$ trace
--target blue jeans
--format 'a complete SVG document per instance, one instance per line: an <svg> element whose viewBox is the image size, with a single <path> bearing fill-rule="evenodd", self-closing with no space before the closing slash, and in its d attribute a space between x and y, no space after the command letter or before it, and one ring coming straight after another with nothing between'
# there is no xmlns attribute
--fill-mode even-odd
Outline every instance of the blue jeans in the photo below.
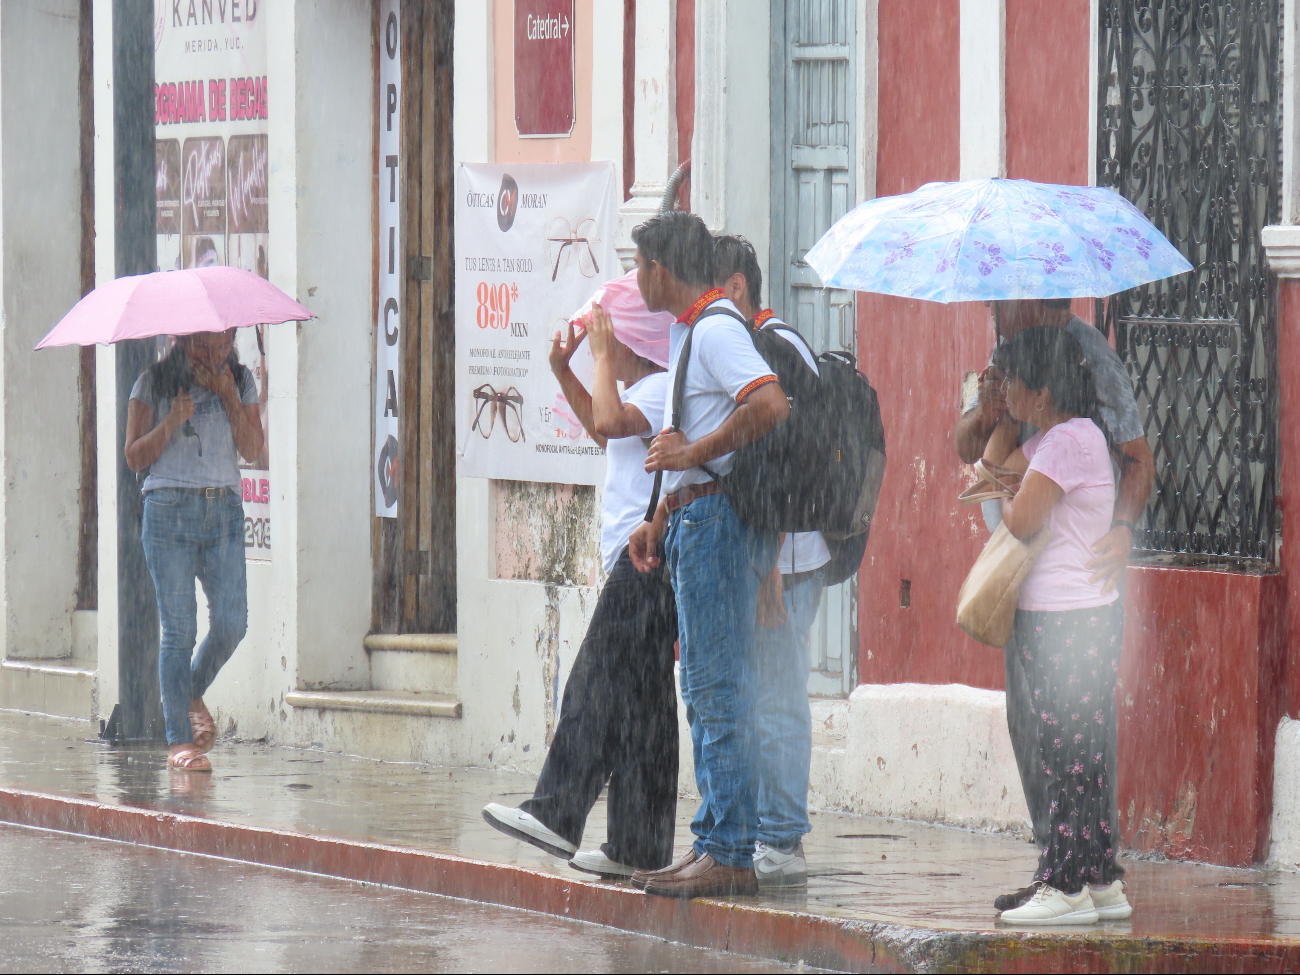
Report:
<svg viewBox="0 0 1300 975"><path fill-rule="evenodd" d="M760 582L776 561L778 533L753 529L740 522L724 495L716 494L697 499L673 514L665 544L678 609L681 689L691 731L694 760L701 805L692 825L695 852L732 867L751 867L757 832L758 769L755 763L757 694L754 654L755 613Z"/></svg>
<svg viewBox="0 0 1300 975"><path fill-rule="evenodd" d="M788 852L812 829L806 813L811 749L811 718L807 688L810 665L810 629L819 608L824 585L824 573L819 569L783 592L787 619L783 625L773 628L758 625L755 632L758 680L758 841Z"/></svg>
<svg viewBox="0 0 1300 975"><path fill-rule="evenodd" d="M245 634L247 626L247 595L243 507L238 492L211 499L181 489L161 488L147 492L144 505L142 540L148 567L155 586L161 624L159 666L161 694L168 744L172 745L192 742L189 700L203 695ZM209 631L195 656L193 652L197 634L196 577L201 584L209 604Z"/></svg>

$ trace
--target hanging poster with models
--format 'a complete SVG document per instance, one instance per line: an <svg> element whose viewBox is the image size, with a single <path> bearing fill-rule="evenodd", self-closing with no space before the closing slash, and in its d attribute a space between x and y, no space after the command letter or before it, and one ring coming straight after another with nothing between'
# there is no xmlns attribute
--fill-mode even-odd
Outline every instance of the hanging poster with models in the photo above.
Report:
<svg viewBox="0 0 1300 975"><path fill-rule="evenodd" d="M268 0L193 3L155 0L155 118L156 128L157 258L160 271L219 265L237 266L269 278L268 187L268 105L265 19ZM259 458L241 458L247 558L251 561L271 560L270 487L269 460L265 446ZM245 328L236 332L235 348L242 363L252 371L259 390L259 408L264 434L269 433L265 329Z"/></svg>
<svg viewBox="0 0 1300 975"><path fill-rule="evenodd" d="M548 360L553 336L603 283L623 273L613 242L618 204L613 163L522 164L463 164L456 171L456 379L458 471L461 475L544 482L596 484L604 480L604 450L583 430L550 370Z"/></svg>

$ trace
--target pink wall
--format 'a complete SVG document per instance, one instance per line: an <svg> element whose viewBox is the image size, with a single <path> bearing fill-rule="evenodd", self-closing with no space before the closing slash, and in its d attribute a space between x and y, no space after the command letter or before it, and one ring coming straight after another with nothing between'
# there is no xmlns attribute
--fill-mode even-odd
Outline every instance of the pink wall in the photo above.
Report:
<svg viewBox="0 0 1300 975"><path fill-rule="evenodd" d="M593 49L592 32L593 0L574 0L574 50L575 122L571 134L565 138L519 138L514 119L514 3L510 0L495 0L494 15L495 154L497 163L589 162L591 154L591 125Z"/></svg>

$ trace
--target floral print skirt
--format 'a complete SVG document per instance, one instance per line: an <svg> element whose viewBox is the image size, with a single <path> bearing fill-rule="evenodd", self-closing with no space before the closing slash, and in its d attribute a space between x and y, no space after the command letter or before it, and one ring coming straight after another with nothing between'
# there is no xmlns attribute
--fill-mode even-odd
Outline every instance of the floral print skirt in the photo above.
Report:
<svg viewBox="0 0 1300 975"><path fill-rule="evenodd" d="M1107 767L1107 728L1112 726L1123 619L1122 601L1101 607L1058 612L1017 610L1015 639L1023 656L1039 725L1040 746L1049 799L1050 840L1041 853L1035 878L1069 894L1077 893L1085 883L1105 885L1124 875L1116 863L1113 823L1109 822L1110 792L1115 781L1114 770Z"/></svg>

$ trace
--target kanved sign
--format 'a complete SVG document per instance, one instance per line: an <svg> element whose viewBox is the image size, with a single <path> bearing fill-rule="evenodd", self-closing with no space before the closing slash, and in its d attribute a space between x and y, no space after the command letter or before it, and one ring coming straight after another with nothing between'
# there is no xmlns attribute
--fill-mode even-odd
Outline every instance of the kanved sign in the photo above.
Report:
<svg viewBox="0 0 1300 975"><path fill-rule="evenodd" d="M514 71L515 121L518 136L540 138L569 136L575 119L574 66L574 0L515 0Z"/></svg>

